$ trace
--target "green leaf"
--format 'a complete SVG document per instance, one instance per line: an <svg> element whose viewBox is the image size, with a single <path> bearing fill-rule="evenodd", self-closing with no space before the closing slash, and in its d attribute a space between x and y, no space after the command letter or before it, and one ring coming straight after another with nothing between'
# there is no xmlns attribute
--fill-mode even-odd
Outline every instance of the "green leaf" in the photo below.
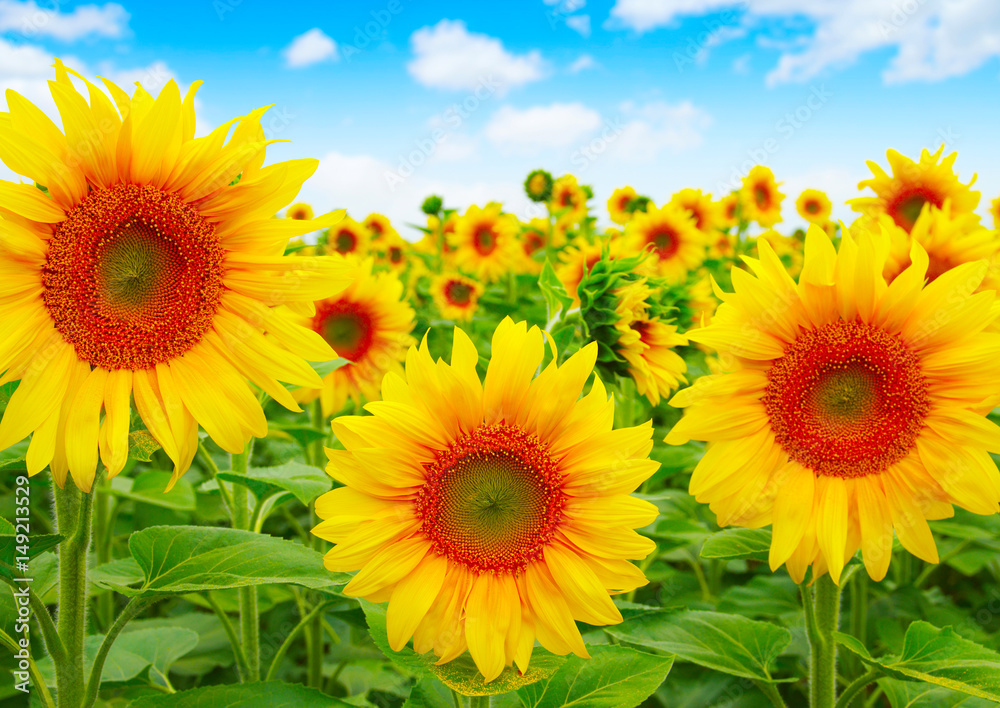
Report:
<svg viewBox="0 0 1000 708"><path fill-rule="evenodd" d="M950 627L940 629L926 622L914 621L908 626L901 655L872 658L863 645L854 638L840 633L835 635L838 642L865 662L893 678L920 681L992 701L1000 701L1000 654L961 637Z"/></svg>
<svg viewBox="0 0 1000 708"><path fill-rule="evenodd" d="M146 629L121 634L112 645L107 655L101 676L101 682L119 682L128 681L139 676L148 668L150 680L160 685L165 685L165 677L173 663L193 649L198 643L198 634L188 629L177 627L162 627L155 629ZM84 659L87 675L91 671L97 652L104 640L104 635L92 635L85 638ZM46 685L55 686L55 672L51 658L47 657L37 663L46 680Z"/></svg>
<svg viewBox="0 0 1000 708"><path fill-rule="evenodd" d="M566 291L562 283L559 279L550 261L546 259L539 278L538 283L547 306L547 321L552 322L560 312L568 309L574 300Z"/></svg>
<svg viewBox="0 0 1000 708"><path fill-rule="evenodd" d="M147 696L139 698L130 703L130 708L255 708L262 705L271 708L351 708L350 704L303 685L278 682L260 682L258 683L220 685L199 688L166 695Z"/></svg>
<svg viewBox="0 0 1000 708"><path fill-rule="evenodd" d="M580 708L615 708L639 705L659 687L671 669L674 657L653 655L618 645L618 646L589 646L592 657L586 660L572 655L552 676L544 680L516 690L525 708L559 708L563 706L576 706Z"/></svg>
<svg viewBox="0 0 1000 708"><path fill-rule="evenodd" d="M771 681L770 666L773 661L791 641L790 631L771 623L755 621L740 616L700 611L691 611L675 613L651 608L646 611L633 614L621 625L605 628L606 632L623 641L676 654L678 658L725 673L756 680Z"/></svg>
<svg viewBox="0 0 1000 708"><path fill-rule="evenodd" d="M350 575L327 571L324 567L322 554L301 544L267 535L232 529L188 526L155 526L136 533L129 538L129 549L142 574L142 585L138 588L119 587L119 582L133 567L119 561L94 570L94 581L130 595L197 592L264 584L280 584L289 583L336 594L335 587L343 585L350 580Z"/></svg>
<svg viewBox="0 0 1000 708"><path fill-rule="evenodd" d="M152 454L161 449L160 445L149 431L144 429L132 431L129 435L129 440L128 457L134 460L146 462L151 462Z"/></svg>
<svg viewBox="0 0 1000 708"><path fill-rule="evenodd" d="M727 529L710 536L704 543L700 554L702 558L731 560L740 559L768 560L771 542L771 529Z"/></svg>
<svg viewBox="0 0 1000 708"><path fill-rule="evenodd" d="M308 447L311 443L321 440L325 440L327 436L327 430L318 430L311 426L305 425L282 424L276 422L268 421L268 437L272 437L281 439L287 436L293 439L304 449Z"/></svg>
<svg viewBox="0 0 1000 708"><path fill-rule="evenodd" d="M352 362L344 358L338 358L326 362L314 363L310 362L311 366L321 378L325 378L329 374L338 369Z"/></svg>
<svg viewBox="0 0 1000 708"><path fill-rule="evenodd" d="M220 479L248 487L259 500L284 491L290 492L303 504L308 506L310 502L321 494L330 490L332 486L331 478L318 468L298 462L292 461L279 466L263 468L250 468L247 475L238 474L230 471L221 472L216 476Z"/></svg>
<svg viewBox="0 0 1000 708"><path fill-rule="evenodd" d="M988 708L997 706L995 702L967 695L928 684L885 678L878 680L878 685L882 688L892 708Z"/></svg>
<svg viewBox="0 0 1000 708"><path fill-rule="evenodd" d="M195 511L196 501L193 489L187 480L180 478L169 492L164 491L172 476L170 472L159 470L146 470L133 478L118 476L111 480L110 495L177 511Z"/></svg>
<svg viewBox="0 0 1000 708"><path fill-rule="evenodd" d="M454 694L449 688L439 681L429 676L421 676L412 689L402 708L454 708Z"/></svg>
<svg viewBox="0 0 1000 708"><path fill-rule="evenodd" d="M365 613L372 639L385 656L398 666L422 676L433 676L452 689L464 695L494 695L506 693L551 676L565 660L537 647L533 650L528 670L523 674L507 666L498 677L489 683L485 682L468 653L441 666L434 665L435 658L432 654L418 655L408 646L395 653L389 646L386 630L386 606L361 599L360 603Z"/></svg>

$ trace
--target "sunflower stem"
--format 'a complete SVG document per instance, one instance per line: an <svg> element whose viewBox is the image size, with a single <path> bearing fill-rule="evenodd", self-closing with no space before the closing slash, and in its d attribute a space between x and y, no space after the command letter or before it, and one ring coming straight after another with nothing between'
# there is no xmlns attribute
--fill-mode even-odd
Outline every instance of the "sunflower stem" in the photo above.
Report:
<svg viewBox="0 0 1000 708"><path fill-rule="evenodd" d="M319 689L323 688L323 662L324 648L323 613L314 611L310 615L306 628L307 656L307 685ZM323 432L327 431L326 417L323 413L321 402L318 398L311 406L311 416L314 429ZM311 461L314 466L324 469L324 440L320 439L311 444ZM322 540L317 536L311 536L311 546L318 551L322 551ZM325 602L317 593L311 593L311 600L318 606ZM312 526L315 526L319 521L314 504L311 507Z"/></svg>
<svg viewBox="0 0 1000 708"><path fill-rule="evenodd" d="M133 619L142 611L162 598L132 598L110 628L96 654L87 684L85 698L83 704L84 708L91 708L97 700L104 666L108 654L113 644L127 623Z"/></svg>
<svg viewBox="0 0 1000 708"><path fill-rule="evenodd" d="M856 697L860 698L860 704L864 706L864 695L863 691L868 685L876 680L880 677L880 673L874 670L870 670L860 676L851 683L844 691L840 698L836 703L836 708L847 708Z"/></svg>
<svg viewBox="0 0 1000 708"><path fill-rule="evenodd" d="M103 565L110 562L113 531L110 525L110 483L105 477L94 488L94 541L97 566ZM104 632L111 626L114 620L114 596L112 590L100 590L97 596L97 619L100 627Z"/></svg>
<svg viewBox="0 0 1000 708"><path fill-rule="evenodd" d="M490 708L492 701L492 695L487 695L483 696L469 696L469 708Z"/></svg>
<svg viewBox="0 0 1000 708"><path fill-rule="evenodd" d="M87 583L87 556L91 539L91 526L93 514L93 494L81 492L70 479L61 490L57 484L53 488L58 532L66 538L59 546L59 576L57 630L64 649L64 661L56 663L57 699L59 708L79 708L83 705L86 687L84 671L84 642L86 634ZM95 482L100 483L101 471Z"/></svg>
<svg viewBox="0 0 1000 708"><path fill-rule="evenodd" d="M869 577L866 572L858 572L852 579L850 585L850 633L863 644L867 645L867 640ZM856 676L864 673L864 666L856 656L851 655L847 664L848 671L844 671L850 676ZM858 700L855 705L862 706L864 700Z"/></svg>
<svg viewBox="0 0 1000 708"><path fill-rule="evenodd" d="M833 635L839 625L841 588L833 583L828 575L823 575L815 581L812 588L801 587L805 607L807 632L810 645L810 708L834 708L836 697L836 672L837 648Z"/></svg>
<svg viewBox="0 0 1000 708"><path fill-rule="evenodd" d="M254 585L238 589L240 615L241 639L246 658L246 674L242 677L244 682L255 682L260 680L259 624L257 590ZM233 497L234 527L251 531L248 505L249 501L249 490L243 485L233 484ZM253 438L246 445L242 453L231 455L231 466L233 473L245 475L248 473L249 461L253 445Z"/></svg>

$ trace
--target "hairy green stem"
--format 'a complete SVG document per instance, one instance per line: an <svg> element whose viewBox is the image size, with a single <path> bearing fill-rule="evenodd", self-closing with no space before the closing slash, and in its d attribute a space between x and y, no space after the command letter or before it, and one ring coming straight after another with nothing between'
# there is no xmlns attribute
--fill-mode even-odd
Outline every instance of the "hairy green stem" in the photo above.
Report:
<svg viewBox="0 0 1000 708"><path fill-rule="evenodd" d="M292 630L285 639L274 656L268 671L265 677L265 681L269 681L273 680L283 658L291 646L292 642L321 611L326 607L325 603L321 604L317 604L310 613L301 620Z"/></svg>
<svg viewBox="0 0 1000 708"><path fill-rule="evenodd" d="M86 691L83 708L91 708L97 700L104 665L108 654L113 644L127 623L149 606L162 598L132 598L110 628L107 633L96 655L86 687Z"/></svg>
<svg viewBox="0 0 1000 708"><path fill-rule="evenodd" d="M862 692L865 687L876 680L880 675L876 670L870 670L856 679L851 684L847 686L842 694L836 703L836 708L845 708L850 705L853 699L857 696L864 697Z"/></svg>
<svg viewBox="0 0 1000 708"><path fill-rule="evenodd" d="M91 540L91 527L93 511L93 495L79 490L71 480L67 480L64 488L53 486L58 532L66 538L59 546L59 575L57 631L64 649L64 660L56 664L58 708L80 708L83 704L86 688L84 676L84 643L86 632L87 583L87 556ZM97 484L102 472L98 472Z"/></svg>
<svg viewBox="0 0 1000 708"><path fill-rule="evenodd" d="M787 708L787 706L780 694L776 685L765 681L755 680L754 683L758 688L771 702L775 708Z"/></svg>
<svg viewBox="0 0 1000 708"><path fill-rule="evenodd" d="M207 601L220 621L232 648L237 665L238 672L242 682L248 681L249 672L247 666L247 658L239 639L231 622L227 614L210 592L206 592L205 596Z"/></svg>
<svg viewBox="0 0 1000 708"><path fill-rule="evenodd" d="M322 613L313 611L309 615L310 620L306 626L307 663L307 685L319 689L323 688L323 677L322 673L324 648ZM311 419L314 429L324 433L327 427L320 400L315 400L311 407ZM310 445L311 462L315 467L324 468L325 454L323 439L319 439ZM309 542L316 551L322 551L322 539L310 534ZM323 607L324 600L315 593L310 593L310 599L318 607ZM313 525L319 522L315 512L314 505L310 505Z"/></svg>
<svg viewBox="0 0 1000 708"><path fill-rule="evenodd" d="M841 588L833 583L828 575L823 575L815 581L812 588L802 588L803 600L805 605L807 633L810 645L810 680L809 687L811 708L834 708L836 697L836 674L837 648L833 635L839 624ZM840 581L845 582L846 577L842 577Z"/></svg>
<svg viewBox="0 0 1000 708"><path fill-rule="evenodd" d="M111 526L109 482L106 478L94 486L94 541L97 566L103 565L111 561L111 551L113 532ZM96 600L97 605L96 610L97 622L102 630L107 631L114 621L114 596L111 590L105 589L98 592Z"/></svg>
<svg viewBox="0 0 1000 708"><path fill-rule="evenodd" d="M483 696L469 696L469 708L490 708L492 701L492 696L488 695Z"/></svg>
<svg viewBox="0 0 1000 708"><path fill-rule="evenodd" d="M256 586L246 586L238 589L240 614L241 642L246 658L246 674L242 677L244 682L257 682L260 677L260 657L259 618L257 590ZM245 530L251 530L248 505L250 496L248 488L239 484L233 484L233 495L234 527ZM243 452L231 455L231 467L234 474L247 475L254 440L247 443Z"/></svg>

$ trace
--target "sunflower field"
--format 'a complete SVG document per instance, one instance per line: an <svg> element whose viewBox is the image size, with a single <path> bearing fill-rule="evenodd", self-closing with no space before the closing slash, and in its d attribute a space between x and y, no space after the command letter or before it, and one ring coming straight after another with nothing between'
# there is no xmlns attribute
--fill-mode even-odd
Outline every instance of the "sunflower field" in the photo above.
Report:
<svg viewBox="0 0 1000 708"><path fill-rule="evenodd" d="M442 194L413 207L415 225L292 202L318 165L312 158L267 163L261 108L195 138L195 86L183 97L173 80L157 95L90 80L57 60L51 90L63 127L13 90L0 120L0 159L23 180L0 182L0 582L1 705L53 708L399 707L974 708L1000 703L1000 426L1000 197L987 206L940 148L911 159L891 149L849 203L854 223L831 222L831 202L821 190L786 196L769 168L756 165L730 195L686 189L664 199L623 185L604 202L574 176L533 170L523 183L540 216L524 221L494 202L457 211ZM809 229L783 229L796 212Z"/></svg>

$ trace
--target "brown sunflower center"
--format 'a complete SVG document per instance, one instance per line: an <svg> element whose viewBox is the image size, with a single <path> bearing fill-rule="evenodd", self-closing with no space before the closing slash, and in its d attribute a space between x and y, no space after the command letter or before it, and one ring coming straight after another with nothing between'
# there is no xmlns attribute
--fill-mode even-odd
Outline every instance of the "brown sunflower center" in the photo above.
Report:
<svg viewBox="0 0 1000 708"><path fill-rule="evenodd" d="M541 232L534 230L527 230L523 237L523 245L524 251L527 256L531 256L545 246L545 237Z"/></svg>
<svg viewBox="0 0 1000 708"><path fill-rule="evenodd" d="M474 234L473 240L473 244L477 252L481 255L485 256L490 254L495 250L497 245L496 240L496 236L493 230L488 226L484 226L477 229Z"/></svg>
<svg viewBox="0 0 1000 708"><path fill-rule="evenodd" d="M810 200L805 202L804 206L804 210L808 213L814 215L820 213L820 206L818 202L814 200Z"/></svg>
<svg viewBox="0 0 1000 708"><path fill-rule="evenodd" d="M657 253L658 257L662 260L668 259L674 256L677 252L680 246L680 240L677 233L671 228L665 227L659 227L648 234L647 241L648 247Z"/></svg>
<svg viewBox="0 0 1000 708"><path fill-rule="evenodd" d="M755 202L758 209L766 210L770 207L771 201L771 194L769 188L764 185L758 185L754 187L753 193Z"/></svg>
<svg viewBox="0 0 1000 708"><path fill-rule="evenodd" d="M457 306L469 306L473 290L470 286L460 281L449 281L445 286L444 292L449 304Z"/></svg>
<svg viewBox="0 0 1000 708"><path fill-rule="evenodd" d="M317 303L315 315L313 319L313 329L321 335L339 356L354 362L359 361L371 347L374 337L374 325L371 314L367 309L354 302L341 300L337 301Z"/></svg>
<svg viewBox="0 0 1000 708"><path fill-rule="evenodd" d="M340 230L335 237L334 249L339 253L343 255L349 254L354 252L357 246L358 240L356 235L352 232L348 230Z"/></svg>
<svg viewBox="0 0 1000 708"><path fill-rule="evenodd" d="M792 459L820 474L839 477L859 477L883 471L907 455L914 446L930 406L926 380L921 371L918 358L896 337L879 328L861 322L836 322L801 335L770 368L763 402L777 441Z"/></svg>
<svg viewBox="0 0 1000 708"><path fill-rule="evenodd" d="M196 345L210 328L223 291L224 251L212 225L176 196L152 186L122 185L92 192L70 213L50 240L42 277L43 301L57 329L82 360L105 369L146 369L180 356Z"/></svg>
<svg viewBox="0 0 1000 708"><path fill-rule="evenodd" d="M915 224L925 204L930 203L940 208L944 201L939 195L924 187L913 187L902 191L891 200L887 206L887 211L897 225L910 232Z"/></svg>
<svg viewBox="0 0 1000 708"><path fill-rule="evenodd" d="M543 443L535 436L526 434L516 426L496 424L481 427L450 445L448 449L439 453L434 463L426 466L426 482L419 492L415 504L417 516L422 522L422 531L431 541L436 551L476 572L518 573L533 561L539 559L550 541L563 514L565 494L562 488L562 476Z"/></svg>

